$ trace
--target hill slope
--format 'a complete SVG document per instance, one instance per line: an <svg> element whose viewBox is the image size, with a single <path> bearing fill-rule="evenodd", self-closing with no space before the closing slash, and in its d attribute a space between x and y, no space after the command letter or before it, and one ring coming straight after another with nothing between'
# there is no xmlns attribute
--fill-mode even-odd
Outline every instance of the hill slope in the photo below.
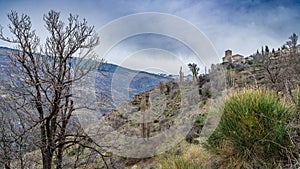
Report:
<svg viewBox="0 0 300 169"><path fill-rule="evenodd" d="M143 92L147 91L157 86L160 81L166 82L171 79L159 75L142 71L133 70L116 65L108 63L100 64L96 72L96 78L95 82L96 94L100 101L105 102L105 106L100 110L104 113L110 112L114 108L119 105L123 102L132 98L136 95ZM5 47L0 47L0 78L5 81L7 81L12 73L8 67L10 63L10 60L8 56L14 49L12 49Z"/></svg>

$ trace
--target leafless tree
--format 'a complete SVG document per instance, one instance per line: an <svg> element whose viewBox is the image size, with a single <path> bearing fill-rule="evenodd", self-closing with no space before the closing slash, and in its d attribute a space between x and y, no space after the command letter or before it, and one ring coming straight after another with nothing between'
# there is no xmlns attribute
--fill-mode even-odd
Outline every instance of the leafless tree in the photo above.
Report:
<svg viewBox="0 0 300 169"><path fill-rule="evenodd" d="M284 75L284 68L283 61L284 57L282 57L282 51L278 51L274 53L270 53L268 47L266 46L264 50L263 46L261 52L257 52L254 56L254 70L259 70L255 72L257 80L274 90L278 92L283 91L284 89L284 84L282 83L282 79ZM262 80L261 77L265 77Z"/></svg>
<svg viewBox="0 0 300 169"><path fill-rule="evenodd" d="M180 67L179 76L179 81L181 84L184 80L184 74L182 70L182 66Z"/></svg>
<svg viewBox="0 0 300 169"><path fill-rule="evenodd" d="M25 168L26 164L25 160L23 156L26 151L28 151L28 147L30 147L30 142L28 139L29 133L24 133L24 131L26 124L24 123L22 115L14 111L13 104L13 99L9 98L9 96L1 92L0 95L0 158L0 164L2 164L5 169L15 168L10 164L15 162L15 165L13 166L23 169Z"/></svg>
<svg viewBox="0 0 300 169"><path fill-rule="evenodd" d="M151 105L150 104L150 99L149 94L145 93L142 96L141 102L140 104L142 116L140 117L142 118L141 121L141 134L142 138L146 138L149 139L150 135L150 133L151 125L149 121L150 119L150 114L149 110L148 110Z"/></svg>
<svg viewBox="0 0 300 169"><path fill-rule="evenodd" d="M196 82L198 81L198 76L200 68L196 66L198 65L195 63L189 63L188 66L193 75L193 81Z"/></svg>
<svg viewBox="0 0 300 169"><path fill-rule="evenodd" d="M56 155L56 168L61 169L63 166L63 152L68 146L79 142L77 138L78 132L71 130L76 129L75 124L72 120L72 114L75 109L73 96L71 88L72 84L86 75L96 66L96 57L92 49L98 45L99 39L97 34L95 33L94 28L88 25L85 19L81 21L78 16L70 14L66 24L61 20L59 12L51 11L43 17L49 35L46 40L45 44L41 44L40 39L32 28L32 24L29 16L12 11L8 16L11 23L8 27L13 37L4 36L3 31L0 32L0 39L12 43L16 44L17 50L12 51L9 57L14 65L15 81L19 82L10 87L10 93L14 96L18 111L21 112L29 123L25 130L38 129L39 133L35 140L35 145L40 149L42 156L43 169L48 169L52 168L53 162L53 156ZM75 60L81 63L74 65Z"/></svg>
<svg viewBox="0 0 300 169"><path fill-rule="evenodd" d="M11 163L13 159L12 154L13 156L12 149L13 138L13 134L11 131L11 127L10 118L8 118L9 114L8 108L7 104L6 106L4 100L1 96L0 98L0 122L0 164L6 169L10 169Z"/></svg>
<svg viewBox="0 0 300 169"><path fill-rule="evenodd" d="M284 69L284 78L281 79L284 84L285 88L285 92L287 93L294 105L297 105L297 97L293 92L293 90L299 88L300 84L300 75L299 77L300 71L300 56L298 44L298 37L294 32L289 38L289 39L286 43L284 50L282 50L281 54L282 62L282 66Z"/></svg>
<svg viewBox="0 0 300 169"><path fill-rule="evenodd" d="M300 88L300 55L298 41L298 37L294 32L289 38L289 39L284 46L283 55L284 56L286 65L285 66L285 77L283 80L284 84L285 82L285 87L287 95L294 104L297 115L293 117L289 123L289 124L293 129L290 135L289 135L292 141L295 152L293 153L288 154L287 157L289 160L289 165L294 168L299 168L299 155L297 152L300 148L300 126L299 128L300 120L299 116L300 111L299 107L300 103L299 86ZM297 92L294 92L296 88Z"/></svg>

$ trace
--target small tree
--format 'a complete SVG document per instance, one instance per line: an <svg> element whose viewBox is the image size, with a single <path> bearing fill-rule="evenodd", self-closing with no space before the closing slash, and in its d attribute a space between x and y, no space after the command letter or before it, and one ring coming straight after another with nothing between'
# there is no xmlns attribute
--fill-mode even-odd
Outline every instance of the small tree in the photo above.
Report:
<svg viewBox="0 0 300 169"><path fill-rule="evenodd" d="M196 66L198 65L194 63L189 63L188 66L193 75L193 81L196 82L198 81L198 76L200 68Z"/></svg>
<svg viewBox="0 0 300 169"><path fill-rule="evenodd" d="M275 52L270 53L269 50L268 46L265 46L265 51L262 46L262 50L259 54L258 50L254 56L254 60L253 71L255 72L256 76L256 80L261 82L272 89L278 92L283 90L284 86L282 83L281 83L284 71L283 70L283 66L281 66L281 61L282 59L279 52L276 54Z"/></svg>
<svg viewBox="0 0 300 169"><path fill-rule="evenodd" d="M13 150L12 144L14 141L14 136L15 136L11 129L13 128L14 124L11 123L11 118L9 118L9 110L5 100L0 96L0 121L0 163L3 167L5 169L10 169L11 163L14 159L13 156L14 154L12 150Z"/></svg>
<svg viewBox="0 0 300 169"><path fill-rule="evenodd" d="M289 38L289 39L286 43L287 48L286 51L283 62L285 63L284 66L285 72L284 77L286 78L282 79L282 80L285 85L285 87L286 91L292 100L295 106L296 104L296 98L294 95L292 90L299 87L300 78L299 73L300 75L300 54L298 51L298 46L297 48L298 42L298 34L297 36L294 32Z"/></svg>
<svg viewBox="0 0 300 169"><path fill-rule="evenodd" d="M294 33L289 37L289 41L286 42L286 45L290 47L288 48L296 48L297 47L298 35Z"/></svg>
<svg viewBox="0 0 300 169"><path fill-rule="evenodd" d="M25 128L28 126L24 118L25 114L20 114L15 108L15 102L12 97L1 90L5 86L1 86L7 82L5 82L1 78L0 83L0 139L0 166L2 165L4 169L16 168L25 169L28 164L25 159L24 154L31 150L35 148L29 138L31 132L25 132Z"/></svg>
<svg viewBox="0 0 300 169"><path fill-rule="evenodd" d="M179 76L179 81L181 84L184 80L184 73L182 71L182 66L180 67Z"/></svg>

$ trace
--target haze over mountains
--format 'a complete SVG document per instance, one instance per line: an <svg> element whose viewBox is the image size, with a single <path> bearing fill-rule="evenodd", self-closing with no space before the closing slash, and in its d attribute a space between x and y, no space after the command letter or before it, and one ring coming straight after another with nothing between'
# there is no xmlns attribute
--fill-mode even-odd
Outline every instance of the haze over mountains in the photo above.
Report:
<svg viewBox="0 0 300 169"><path fill-rule="evenodd" d="M102 63L98 68L96 72L95 87L95 91L98 98L105 106L101 108L101 113L107 113L112 109L138 94L151 89L157 86L160 81L165 82L172 78L161 75L150 73L143 71L133 70L116 65L108 63ZM7 55L14 49L12 49L5 47L0 47L0 76L2 80L8 80L8 79L12 73L8 67L10 63L10 60ZM117 96L119 97L112 97Z"/></svg>

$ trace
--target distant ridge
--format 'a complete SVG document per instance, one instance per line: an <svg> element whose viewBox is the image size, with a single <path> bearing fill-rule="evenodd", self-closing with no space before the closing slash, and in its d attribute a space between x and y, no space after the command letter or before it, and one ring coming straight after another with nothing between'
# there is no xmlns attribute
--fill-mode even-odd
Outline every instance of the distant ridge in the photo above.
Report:
<svg viewBox="0 0 300 169"><path fill-rule="evenodd" d="M134 70L109 63L104 63L99 65L96 74L95 86L96 94L100 101L105 102L105 106L101 108L101 111L105 113L108 112L123 103L123 102L132 98L136 95L143 92L150 90L156 87L161 81L164 82L171 80L172 78L156 74L143 71ZM7 75L11 74L10 70L7 68L9 64L10 60L7 55L8 51L9 52L17 50L6 47L2 47L1 45L0 50L0 77L2 80L10 78ZM113 84L113 80L114 78L118 80L122 81L122 83ZM112 98L113 94L111 93L117 93L118 95L114 99ZM71 63L76 63L75 59Z"/></svg>

